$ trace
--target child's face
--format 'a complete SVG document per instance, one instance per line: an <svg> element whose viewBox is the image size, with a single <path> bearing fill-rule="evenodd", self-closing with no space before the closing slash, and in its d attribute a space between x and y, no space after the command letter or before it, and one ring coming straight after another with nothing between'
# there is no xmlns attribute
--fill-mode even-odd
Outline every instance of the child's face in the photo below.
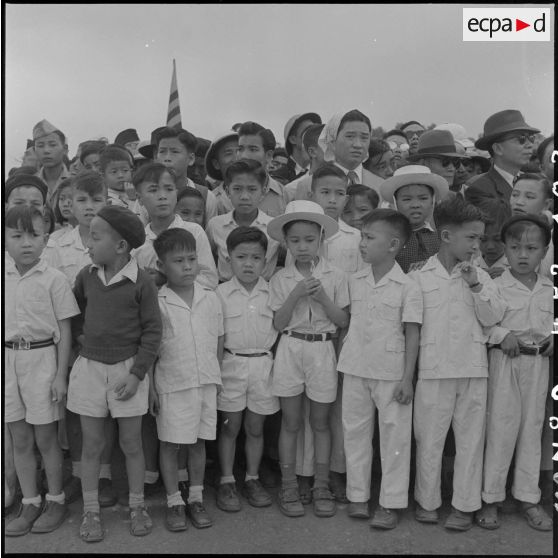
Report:
<svg viewBox="0 0 558 558"><path fill-rule="evenodd" d="M546 254L547 248L544 244L542 231L535 225L528 228L522 236L520 240L507 236L504 247L504 251L512 270L518 274L523 275L531 274L535 271Z"/></svg>
<svg viewBox="0 0 558 558"><path fill-rule="evenodd" d="M311 199L320 205L323 209L325 214L338 221L346 202L347 181L335 176L326 176L316 180L313 190L311 193Z"/></svg>
<svg viewBox="0 0 558 558"><path fill-rule="evenodd" d="M55 167L62 164L65 153L66 155L67 148L62 143L59 136L54 132L36 140L34 145L37 156L41 165L47 168Z"/></svg>
<svg viewBox="0 0 558 558"><path fill-rule="evenodd" d="M253 213L257 208L264 195L262 186L254 175L246 173L235 175L230 183L226 187L227 193L234 208L236 213L244 215Z"/></svg>
<svg viewBox="0 0 558 558"><path fill-rule="evenodd" d="M9 210L11 207L24 205L29 207L38 209L39 211L44 212L44 203L42 194L39 189L33 186L21 186L12 190L7 201L7 205L6 210Z"/></svg>
<svg viewBox="0 0 558 558"><path fill-rule="evenodd" d="M379 160L373 164L371 164L369 170L378 176L382 178L386 179L393 176L393 168L392 161L394 157L393 151L389 150L382 154Z"/></svg>
<svg viewBox="0 0 558 558"><path fill-rule="evenodd" d="M339 131L334 146L335 157L336 161L344 167L350 170L356 168L365 158L368 152L370 141L370 130L365 122L357 121L345 122Z"/></svg>
<svg viewBox="0 0 558 558"><path fill-rule="evenodd" d="M72 209L72 191L71 187L67 187L60 191L58 201L58 206L60 213L65 220L69 220L73 216Z"/></svg>
<svg viewBox="0 0 558 558"><path fill-rule="evenodd" d="M125 184L131 181L131 177L132 169L130 163L127 161L112 161L107 164L104 174L104 177L107 188L118 191L124 191L125 187Z"/></svg>
<svg viewBox="0 0 558 558"><path fill-rule="evenodd" d="M87 170L91 171L100 172L100 157L98 153L91 153L84 158L83 163L83 167Z"/></svg>
<svg viewBox="0 0 558 558"><path fill-rule="evenodd" d="M480 239L480 249L485 262L490 266L499 259L501 258L504 253L504 245L501 240L500 230L497 226L490 224L485 227L485 232Z"/></svg>
<svg viewBox="0 0 558 558"><path fill-rule="evenodd" d="M166 254L162 261L158 261L159 270L167 277L167 283L169 287L183 288L192 286L199 271L199 268L196 251L176 250Z"/></svg>
<svg viewBox="0 0 558 558"><path fill-rule="evenodd" d="M343 212L343 220L349 225L360 230L362 226L362 220L365 215L374 209L375 209L366 195L355 195L350 198Z"/></svg>
<svg viewBox="0 0 558 558"><path fill-rule="evenodd" d="M175 213L181 216L184 221L196 223L203 227L204 226L205 208L204 200L196 197L185 196L178 201L175 209Z"/></svg>
<svg viewBox="0 0 558 558"><path fill-rule="evenodd" d="M5 238L6 244L6 249L15 262L19 271L23 274L33 267L39 260L41 254L46 244L47 236L45 233L45 224L43 219L37 216L32 220L33 228L33 232L25 231L19 227L15 229L10 228L6 228L6 234Z"/></svg>
<svg viewBox="0 0 558 558"><path fill-rule="evenodd" d="M71 204L72 212L78 224L83 227L89 228L93 219L100 209L106 205L106 198L103 193L95 194L94 196L90 196L87 192L79 190L75 190L73 194Z"/></svg>
<svg viewBox="0 0 558 558"><path fill-rule="evenodd" d="M229 254L232 272L242 284L252 284L256 282L263 271L265 264L265 250L258 242L245 242L236 246Z"/></svg>
<svg viewBox="0 0 558 558"><path fill-rule="evenodd" d="M431 214L433 209L434 200L431 188L424 185L417 185L413 184L404 186L398 189L395 193L396 209L408 218L413 228L421 227Z"/></svg>
<svg viewBox="0 0 558 558"><path fill-rule="evenodd" d="M359 248L363 261L370 264L375 265L394 259L399 245L398 239L395 236L393 230L386 222L380 221L376 221L369 225L363 227L361 231L361 239Z"/></svg>
<svg viewBox="0 0 558 558"><path fill-rule="evenodd" d="M543 185L539 182L535 180L519 180L514 186L511 193L510 204L513 215L524 214L539 214L543 211L549 209L552 199L545 199Z"/></svg>
<svg viewBox="0 0 558 558"><path fill-rule="evenodd" d="M244 158L258 161L266 169L271 160L273 155L273 151L266 152L263 145L263 141L261 137L257 135L246 135L239 137L238 144L237 158L239 159Z"/></svg>
<svg viewBox="0 0 558 558"><path fill-rule="evenodd" d="M446 246L450 254L454 256L459 261L470 261L472 257L478 255L480 243L480 239L484 233L485 226L483 222L479 221L475 221L459 225L446 226L440 232L443 244Z"/></svg>
<svg viewBox="0 0 558 558"><path fill-rule="evenodd" d="M295 260L299 263L311 263L318 254L320 244L321 232L321 227L317 224L309 222L300 221L295 223L289 228L285 238L287 247Z"/></svg>
<svg viewBox="0 0 558 558"><path fill-rule="evenodd" d="M137 190L139 199L151 218L158 218L162 219L170 216L174 213L177 202L177 193L174 178L167 172L163 172L158 182L151 180L142 182Z"/></svg>
<svg viewBox="0 0 558 558"><path fill-rule="evenodd" d="M95 216L91 221L89 239L87 243L88 251L92 261L97 265L101 266L113 263L117 258L119 254L118 249L120 241L117 234L107 221L99 217Z"/></svg>
<svg viewBox="0 0 558 558"><path fill-rule="evenodd" d="M185 146L180 142L178 138L175 137L171 138L164 138L160 140L158 147L156 159L167 167L174 170L177 177L181 177L186 175L188 167L194 164L195 158L195 154L189 152Z"/></svg>

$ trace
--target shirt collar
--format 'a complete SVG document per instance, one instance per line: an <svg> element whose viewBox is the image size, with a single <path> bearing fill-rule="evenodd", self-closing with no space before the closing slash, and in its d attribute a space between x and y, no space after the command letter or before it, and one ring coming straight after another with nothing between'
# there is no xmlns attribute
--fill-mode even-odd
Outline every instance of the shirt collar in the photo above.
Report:
<svg viewBox="0 0 558 558"><path fill-rule="evenodd" d="M5 251L4 266L6 273L17 274L19 277L19 272L16 267L15 260L11 257L7 251ZM26 277L31 275L37 272L40 273L44 272L48 266L47 262L41 257L38 263L30 269L23 275L21 277Z"/></svg>
<svg viewBox="0 0 558 558"><path fill-rule="evenodd" d="M314 269L313 276L317 277L323 274L328 273L332 271L332 267L324 257L320 255L318 263ZM302 274L300 272L296 267L294 257L292 263L284 268L284 272L286 277L295 277Z"/></svg>
<svg viewBox="0 0 558 558"><path fill-rule="evenodd" d="M58 238L57 243L60 246L66 246L74 244L85 251L87 249L83 244L79 230L79 225L75 225L77 226L69 230L64 234Z"/></svg>
<svg viewBox="0 0 558 558"><path fill-rule="evenodd" d="M494 168L505 180L513 189L513 184L515 177L514 175L508 172L494 164Z"/></svg>
<svg viewBox="0 0 558 558"><path fill-rule="evenodd" d="M159 290L158 296L161 298L165 298L168 304L181 307L190 310L190 309L186 303L176 292L169 288L167 284L164 284ZM201 300L205 297L205 290L202 286L195 282L194 283L194 294L192 302L192 308Z"/></svg>
<svg viewBox="0 0 558 558"><path fill-rule="evenodd" d="M274 179L268 175L267 174L266 186L268 190L272 190L279 195L283 195L283 193L282 186Z"/></svg>
<svg viewBox="0 0 558 558"><path fill-rule="evenodd" d="M408 281L407 277L397 262L394 263L393 267L376 283L372 271L372 266L367 266L366 271L368 272L364 275L368 278L369 277L376 286L392 281L403 284Z"/></svg>
<svg viewBox="0 0 558 558"><path fill-rule="evenodd" d="M522 283L513 276L509 268L507 268L502 274L499 279L501 284L505 286L512 286L514 285L533 293L539 290L539 289L553 287L553 282L547 277L537 272L537 279L532 291Z"/></svg>
<svg viewBox="0 0 558 558"><path fill-rule="evenodd" d="M173 221L169 225L166 229L175 228L184 228L182 225L184 221L180 216L175 214ZM158 236L151 230L151 223L148 223L145 228L146 240L153 240Z"/></svg>
<svg viewBox="0 0 558 558"><path fill-rule="evenodd" d="M297 175L306 171L307 169L307 167L302 167L291 155L290 158L294 163L295 165L294 170Z"/></svg>
<svg viewBox="0 0 558 558"><path fill-rule="evenodd" d="M413 229L412 233L413 232L417 232L423 229L426 229L432 232L436 232L429 222L427 220L422 226L416 229Z"/></svg>
<svg viewBox="0 0 558 558"><path fill-rule="evenodd" d="M266 214L262 210L258 209L258 212L251 226L255 226L256 224L265 225L269 220L265 220ZM224 223L225 227L231 225L235 228L239 226L237 222L234 219L234 210L223 215L228 218Z"/></svg>
<svg viewBox="0 0 558 558"><path fill-rule="evenodd" d="M135 283L137 282L138 270L138 266L137 262L135 258L131 257L129 261L115 276L127 277L131 281ZM101 266L94 263L92 263L90 267L90 273L94 270L101 270Z"/></svg>
<svg viewBox="0 0 558 558"><path fill-rule="evenodd" d="M254 291L260 291L265 293L269 293L269 286L267 282L260 276L252 292L252 293L248 293L244 286L241 284L236 276L233 276L229 283L229 293L232 293L238 290L243 293L247 293L249 297Z"/></svg>
<svg viewBox="0 0 558 558"><path fill-rule="evenodd" d="M356 173L357 176L359 181L359 184L363 184L362 183L363 166L361 162L356 168L351 171L355 173ZM337 162L333 163L339 168L347 175L350 171Z"/></svg>

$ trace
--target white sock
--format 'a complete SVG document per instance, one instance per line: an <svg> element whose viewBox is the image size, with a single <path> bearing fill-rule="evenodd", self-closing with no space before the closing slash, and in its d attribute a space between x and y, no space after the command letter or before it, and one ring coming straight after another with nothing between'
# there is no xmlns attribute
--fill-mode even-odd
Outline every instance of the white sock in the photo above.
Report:
<svg viewBox="0 0 558 558"><path fill-rule="evenodd" d="M72 461L72 474L74 477L81 478L81 461Z"/></svg>
<svg viewBox="0 0 558 558"><path fill-rule="evenodd" d="M254 480L259 480L259 476L258 474L254 475L250 475L247 473L246 472L245 481Z"/></svg>
<svg viewBox="0 0 558 558"><path fill-rule="evenodd" d="M235 477L233 476L222 476L220 480L220 484L231 483L235 483Z"/></svg>
<svg viewBox="0 0 558 558"><path fill-rule="evenodd" d="M52 495L48 493L46 495L46 501L50 501L55 502L62 505L65 503L65 494L63 491L58 495Z"/></svg>
<svg viewBox="0 0 558 558"><path fill-rule="evenodd" d="M41 507L42 501L40 494L35 497L29 498L23 498L22 500L22 504L27 505L27 504L31 504L39 508Z"/></svg>
<svg viewBox="0 0 558 558"><path fill-rule="evenodd" d="M111 464L101 464L100 466L99 475L99 479L107 479L111 480L112 479L111 472Z"/></svg>
<svg viewBox="0 0 558 558"><path fill-rule="evenodd" d="M173 494L167 495L167 505L169 508L178 505L184 505L184 502L181 496L181 495L180 491L178 491Z"/></svg>
<svg viewBox="0 0 558 558"><path fill-rule="evenodd" d="M203 490L203 485L200 485L196 486L191 486L189 490L189 494L188 501L189 504L196 502L202 502L203 500L202 492Z"/></svg>
<svg viewBox="0 0 558 558"><path fill-rule="evenodd" d="M157 471L150 471L146 470L145 472L144 479L144 483L147 484L155 484L157 481L159 477L159 472Z"/></svg>

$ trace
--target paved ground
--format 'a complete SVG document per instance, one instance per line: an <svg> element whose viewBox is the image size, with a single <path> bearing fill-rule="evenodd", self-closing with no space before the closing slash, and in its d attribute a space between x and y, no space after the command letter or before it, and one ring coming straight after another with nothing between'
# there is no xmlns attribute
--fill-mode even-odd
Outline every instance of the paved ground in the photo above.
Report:
<svg viewBox="0 0 558 558"><path fill-rule="evenodd" d="M387 532L372 530L365 521L348 518L345 505L339 505L337 514L334 518L320 519L313 515L311 506L307 506L305 518L284 518L275 504L269 508L256 510L243 501L244 509L236 514L225 513L215 507L215 490L208 486L204 491L206 506L214 521L213 528L198 531L191 524L186 532L170 533L164 528L163 517L165 501L163 493L151 498L147 502L155 525L151 535L141 538L130 536L127 509L119 505L101 510L107 535L101 543L87 544L80 540L78 534L81 512L81 500L70 505L70 516L61 528L53 533L43 535L31 534L17 538L5 538L4 552L9 553L111 553L156 554L165 553L188 554L216 553L231 554L241 553L252 554L270 553L285 554L305 553L324 554L382 554L489 555L552 555L553 534L533 531L519 514L501 515L502 527L495 531L486 531L476 526L467 533L450 533L440 525L428 526L414 521L412 509L405 512L396 530ZM449 512L449 504L445 501L441 515L443 521ZM377 505L377 493L373 497L373 505Z"/></svg>

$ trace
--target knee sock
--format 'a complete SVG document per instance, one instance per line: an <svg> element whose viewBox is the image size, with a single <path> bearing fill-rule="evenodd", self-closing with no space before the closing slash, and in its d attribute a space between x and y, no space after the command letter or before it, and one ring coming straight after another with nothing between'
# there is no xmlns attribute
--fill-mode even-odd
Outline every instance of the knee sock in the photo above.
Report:
<svg viewBox="0 0 558 558"><path fill-rule="evenodd" d="M178 505L184 505L184 502L181 495L180 491L178 491L173 494L167 495L167 505L169 508Z"/></svg>
<svg viewBox="0 0 558 558"><path fill-rule="evenodd" d="M298 487L297 483L296 474L296 463L290 463L286 464L282 463L280 465L282 479L281 481L281 485L283 489L294 488Z"/></svg>
<svg viewBox="0 0 558 558"><path fill-rule="evenodd" d="M65 503L65 494L62 490L59 495L52 495L48 492L45 497L46 501L50 501L55 502L62 505Z"/></svg>
<svg viewBox="0 0 558 558"><path fill-rule="evenodd" d="M329 487L329 463L322 464L324 463L316 463L315 468L315 477L314 486L315 488L320 487Z"/></svg>
<svg viewBox="0 0 558 558"><path fill-rule="evenodd" d="M31 504L39 508L41 507L42 501L40 494L36 496L31 498L23 498L22 500L22 504L26 505Z"/></svg>
<svg viewBox="0 0 558 558"><path fill-rule="evenodd" d="M129 507L132 508L145 505L144 504L144 494L142 493L137 493L137 494L130 492L129 495Z"/></svg>
<svg viewBox="0 0 558 558"><path fill-rule="evenodd" d="M202 493L203 489L203 485L199 485L197 486L190 486L189 492L188 503L190 504L196 502L203 502L203 498Z"/></svg>
<svg viewBox="0 0 558 558"><path fill-rule="evenodd" d="M111 472L111 464L101 464L100 466L99 475L99 479L107 479L111 480L112 479Z"/></svg>
<svg viewBox="0 0 558 558"><path fill-rule="evenodd" d="M100 513L100 507L98 499L98 489L93 491L85 492L82 493L83 501L83 505L84 503L83 509L84 513L91 512Z"/></svg>

